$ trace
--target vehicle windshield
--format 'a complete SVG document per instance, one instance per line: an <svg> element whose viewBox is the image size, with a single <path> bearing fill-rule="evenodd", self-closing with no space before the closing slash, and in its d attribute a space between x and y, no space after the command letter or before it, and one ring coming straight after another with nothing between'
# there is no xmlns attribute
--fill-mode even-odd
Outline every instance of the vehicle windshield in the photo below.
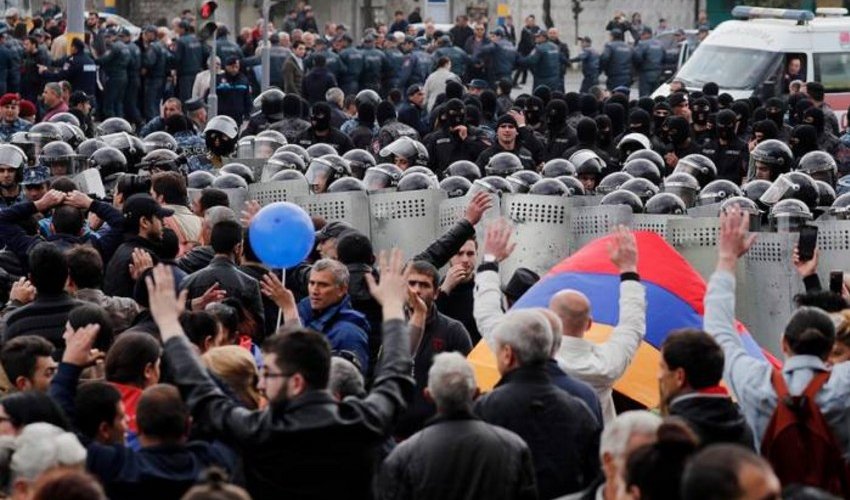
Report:
<svg viewBox="0 0 850 500"><path fill-rule="evenodd" d="M721 89L736 90L755 89L769 78L768 72L774 68L777 60L781 57L781 53L759 50L707 45L703 44L692 55L676 76L676 79L680 80L688 87L701 87L706 83L715 81Z"/></svg>

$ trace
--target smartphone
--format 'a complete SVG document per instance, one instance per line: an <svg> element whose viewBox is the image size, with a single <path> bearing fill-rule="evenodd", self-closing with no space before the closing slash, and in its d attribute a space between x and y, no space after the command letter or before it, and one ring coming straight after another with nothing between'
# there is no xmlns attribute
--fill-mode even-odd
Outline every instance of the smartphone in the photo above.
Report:
<svg viewBox="0 0 850 500"><path fill-rule="evenodd" d="M818 231L818 226L806 225L801 228L798 244L798 253L800 261L810 261L814 256L814 252L816 247Z"/></svg>
<svg viewBox="0 0 850 500"><path fill-rule="evenodd" d="M842 294L844 281L843 271L832 271L830 274L829 284L829 288L832 293Z"/></svg>

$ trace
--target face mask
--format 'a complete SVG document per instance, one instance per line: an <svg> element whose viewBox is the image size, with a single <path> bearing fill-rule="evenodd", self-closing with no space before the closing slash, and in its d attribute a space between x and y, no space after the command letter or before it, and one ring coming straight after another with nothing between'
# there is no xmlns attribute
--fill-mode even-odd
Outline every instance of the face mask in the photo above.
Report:
<svg viewBox="0 0 850 500"><path fill-rule="evenodd" d="M314 115L311 120L312 125L316 130L323 131L329 130L330 126L330 120L329 116L323 115Z"/></svg>
<svg viewBox="0 0 850 500"><path fill-rule="evenodd" d="M612 142L611 129L600 129L598 132L598 144L604 147L608 146Z"/></svg>
<svg viewBox="0 0 850 500"><path fill-rule="evenodd" d="M655 129L658 130L662 129L664 121L666 120L668 115L664 114L661 115L657 114L653 114L653 118Z"/></svg>
<svg viewBox="0 0 850 500"><path fill-rule="evenodd" d="M727 141L732 141L735 137L735 125L724 125L726 126L716 125L717 136L721 139Z"/></svg>
<svg viewBox="0 0 850 500"><path fill-rule="evenodd" d="M527 108L525 111L526 119L527 123L532 124L536 124L540 122L540 110L537 108Z"/></svg>
<svg viewBox="0 0 850 500"><path fill-rule="evenodd" d="M464 114L460 111L450 110L447 114L447 122L450 127L455 127L461 125L463 125L464 121Z"/></svg>
<svg viewBox="0 0 850 500"><path fill-rule="evenodd" d="M768 108L766 111L767 118L777 124L777 126L782 127L783 123L783 114L781 109L773 108Z"/></svg>
<svg viewBox="0 0 850 500"><path fill-rule="evenodd" d="M708 118L709 112L708 108L695 108L693 114L693 122L699 125L704 125L708 122Z"/></svg>

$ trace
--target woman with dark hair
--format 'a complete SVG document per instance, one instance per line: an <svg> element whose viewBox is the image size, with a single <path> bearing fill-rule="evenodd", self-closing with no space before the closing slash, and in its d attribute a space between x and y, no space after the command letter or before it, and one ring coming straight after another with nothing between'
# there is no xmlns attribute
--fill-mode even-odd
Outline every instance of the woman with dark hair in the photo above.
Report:
<svg viewBox="0 0 850 500"><path fill-rule="evenodd" d="M65 430L70 430L71 426L66 417L59 407L50 397L43 393L34 391L24 391L10 394L0 399L0 435L18 436L25 426L31 423L42 422L52 424Z"/></svg>

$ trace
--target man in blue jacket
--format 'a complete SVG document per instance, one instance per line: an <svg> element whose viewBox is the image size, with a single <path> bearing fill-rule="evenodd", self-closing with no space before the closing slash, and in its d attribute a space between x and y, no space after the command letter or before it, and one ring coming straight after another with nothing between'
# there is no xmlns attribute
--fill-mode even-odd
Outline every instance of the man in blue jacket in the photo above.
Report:
<svg viewBox="0 0 850 500"><path fill-rule="evenodd" d="M353 309L348 291L349 274L346 266L336 260L322 259L315 263L310 273L308 285L308 296L299 303L298 308L299 315L304 327L313 329L324 334L334 352L347 351L355 355L360 362L360 368L364 373L368 366L369 353L368 348L368 335L370 328L367 318L361 313Z"/></svg>

